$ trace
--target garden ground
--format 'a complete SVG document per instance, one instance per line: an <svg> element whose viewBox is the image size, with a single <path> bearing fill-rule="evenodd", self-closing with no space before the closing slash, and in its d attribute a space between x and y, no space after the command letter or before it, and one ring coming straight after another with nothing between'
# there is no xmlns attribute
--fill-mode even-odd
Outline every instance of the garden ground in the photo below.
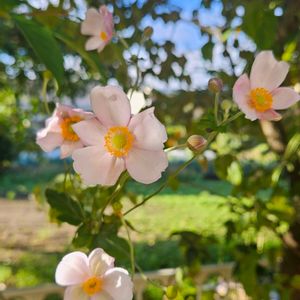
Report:
<svg viewBox="0 0 300 300"><path fill-rule="evenodd" d="M183 196L179 189L176 193L169 191L150 200L145 206L130 214L128 218L134 225L138 232L133 232L133 237L136 247L137 260L145 270L156 269L164 267L174 267L183 262L183 257L179 249L177 240L170 238L172 232L182 230L192 230L204 235L213 233L219 236L223 236L223 225L229 217L229 212L224 204L225 198L221 196L213 195L207 192L190 189L190 194ZM49 223L46 208L39 207L34 200L17 200L11 201L2 199L0 205L0 282L19 287L37 284L53 280L54 268L62 254L66 251L74 233L74 227L65 224L59 225ZM217 188L219 182L209 181L203 182L199 184ZM144 258L147 252L147 259Z"/></svg>

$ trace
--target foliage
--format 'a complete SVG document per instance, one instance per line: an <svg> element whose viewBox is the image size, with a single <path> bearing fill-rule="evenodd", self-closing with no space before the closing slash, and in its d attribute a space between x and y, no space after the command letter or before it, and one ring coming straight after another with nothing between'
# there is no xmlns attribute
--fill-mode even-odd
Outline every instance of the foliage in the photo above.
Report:
<svg viewBox="0 0 300 300"><path fill-rule="evenodd" d="M4 54L6 58L0 65L0 146L5 145L5 151L1 151L0 168L6 165L23 149L34 151L35 147L26 141L33 140L32 134L44 113L53 108L53 102L62 102L63 97L68 97L70 102L85 94L91 85L98 83L116 82L128 91L131 87L145 92L146 100L153 101L160 120L169 127L170 135L169 143L173 146L180 145L190 134L197 133L216 138L211 147L216 156L214 166L218 177L229 182L232 187L221 207L230 214L224 229L227 242L237 263L235 275L253 299L267 299L269 291L274 290L283 295L287 287L292 289L293 299L300 299L298 286L300 242L299 236L299 182L300 178L299 133L299 107L285 112L283 121L276 124L264 121L252 123L244 119L228 120L237 114L237 109L232 102L228 108L225 101L231 98L231 87L243 69L248 70L253 59L255 50L272 49L277 56L290 63L291 71L286 81L287 85L299 85L299 20L300 5L298 1L239 1L235 0L201 1L186 21L207 41L197 49L198 60L203 59L203 72L209 76L214 74L223 79L225 83L222 99L218 98L221 107L215 115L210 92L195 89L195 80L188 70L189 63L187 53L179 51L173 39L155 40L155 30L152 38L145 36L145 19L174 26L183 18L180 7L171 4L167 1L115 1L109 4L114 11L117 36L100 54L84 51L85 38L79 35L79 18L80 8L75 1L59 1L57 6L49 4L45 10L35 8L29 1L2 0L0 12L1 21L0 54ZM51 207L50 214L52 221L67 222L78 227L73 243L76 247L91 248L100 246L116 257L132 254L127 240L119 234L124 227L134 232L136 224L128 222L124 201L130 201L130 207L143 204L159 192L156 185L150 193L133 192L127 184L128 178L126 172L114 187L85 187L73 172L66 172L65 176L53 182L46 193L46 199ZM221 243L212 232L204 236L197 227L194 231L186 230L177 233L188 265L195 267L205 260L203 256L216 243ZM214 9L217 3L221 4L222 24L202 24L201 12ZM164 187L176 188L182 183L175 168L160 183ZM213 68L217 50L221 60L226 62L217 68ZM195 156L204 167L207 163L206 158L199 153ZM77 67L67 67L68 58L79 62ZM85 1L89 5L99 6L99 1ZM164 88L159 88L153 83L157 79ZM51 48L52 55L48 55L47 48ZM217 122L222 115L224 122ZM172 88L172 81L176 83L176 88Z"/></svg>

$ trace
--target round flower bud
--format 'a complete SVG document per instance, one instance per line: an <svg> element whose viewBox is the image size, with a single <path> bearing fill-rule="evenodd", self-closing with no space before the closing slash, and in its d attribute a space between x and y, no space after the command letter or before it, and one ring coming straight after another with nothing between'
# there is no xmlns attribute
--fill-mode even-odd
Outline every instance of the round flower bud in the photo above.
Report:
<svg viewBox="0 0 300 300"><path fill-rule="evenodd" d="M144 30L143 35L145 38L150 38L152 36L153 32L153 28L151 26L147 26Z"/></svg>
<svg viewBox="0 0 300 300"><path fill-rule="evenodd" d="M189 137L187 141L187 146L190 150L194 152L198 152L207 144L207 140L203 137L200 135L193 135Z"/></svg>
<svg viewBox="0 0 300 300"><path fill-rule="evenodd" d="M227 110L231 109L232 105L232 102L229 100L226 99L222 101L221 104L221 108L226 111Z"/></svg>
<svg viewBox="0 0 300 300"><path fill-rule="evenodd" d="M208 90L214 93L218 93L222 91L223 87L223 83L221 79L217 78L211 78L208 83Z"/></svg>

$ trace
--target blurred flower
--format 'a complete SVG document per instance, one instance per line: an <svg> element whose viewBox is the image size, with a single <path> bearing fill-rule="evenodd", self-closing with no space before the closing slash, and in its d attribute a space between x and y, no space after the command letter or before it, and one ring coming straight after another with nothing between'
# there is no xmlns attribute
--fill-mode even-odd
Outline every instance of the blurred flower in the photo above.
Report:
<svg viewBox="0 0 300 300"><path fill-rule="evenodd" d="M49 152L53 150L58 147L60 147L61 153L61 158L65 158L71 155L74 150L83 147L83 145L76 133L72 130L72 125L80 121L85 119L92 118L93 114L82 110L59 104L57 104L52 116L46 120L46 128L38 131L37 135L36 142L45 152Z"/></svg>
<svg viewBox="0 0 300 300"><path fill-rule="evenodd" d="M207 141L203 136L199 135L193 135L189 137L187 141L187 145L190 150L194 152L199 152L207 143Z"/></svg>
<svg viewBox="0 0 300 300"><path fill-rule="evenodd" d="M64 300L101 300L105 299L116 300L131 300L133 297L133 285L130 277L127 271L122 268L114 268L114 258L105 253L101 248L98 248L93 250L88 257L83 252L73 252L63 257L63 258L57 267L55 277L57 284L67 287L64 296Z"/></svg>
<svg viewBox="0 0 300 300"><path fill-rule="evenodd" d="M133 116L131 114L130 104L126 95L120 88L112 86L101 87L97 86L91 91L91 104L97 118L90 120L86 120L73 125L74 130L87 147L75 151L72 156L74 160L74 168L77 173L81 175L84 183L88 185L93 185L98 184L110 186L115 184L122 172L126 169L133 179L142 183L147 184L154 182L161 177L161 173L165 170L168 164L167 157L163 149L167 136L165 128L158 120L155 116L153 107L147 109Z"/></svg>
<svg viewBox="0 0 300 300"><path fill-rule="evenodd" d="M81 32L83 35L87 35L91 36L87 41L85 45L85 49L89 51L89 50L93 50L97 49L100 53L106 45L111 39L113 35L113 27L114 27L112 14L110 13L105 5L102 5L98 11L94 8L87 9L86 18L81 25Z"/></svg>
<svg viewBox="0 0 300 300"><path fill-rule="evenodd" d="M233 88L233 98L239 107L245 114L247 118L253 121L257 119L264 120L272 120L276 121L281 119L281 115L274 110L286 109L296 103L300 99L300 95L295 92L292 88L284 87L279 87L287 75L289 68L288 63L282 61L278 62L274 57L272 51L263 51L257 55L251 69L250 78L244 73L236 82Z"/></svg>

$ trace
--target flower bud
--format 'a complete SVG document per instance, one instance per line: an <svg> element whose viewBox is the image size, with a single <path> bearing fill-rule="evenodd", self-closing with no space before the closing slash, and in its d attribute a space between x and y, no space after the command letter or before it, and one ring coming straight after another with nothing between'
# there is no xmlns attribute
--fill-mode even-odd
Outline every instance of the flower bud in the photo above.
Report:
<svg viewBox="0 0 300 300"><path fill-rule="evenodd" d="M221 107L224 111L229 110L230 110L232 106L232 102L229 100L226 99L221 102Z"/></svg>
<svg viewBox="0 0 300 300"><path fill-rule="evenodd" d="M144 30L143 34L144 38L148 39L149 37L150 39L153 33L153 28L151 26L147 26Z"/></svg>
<svg viewBox="0 0 300 300"><path fill-rule="evenodd" d="M208 83L208 90L214 93L218 93L222 91L223 87L223 83L221 79L217 78L211 78Z"/></svg>
<svg viewBox="0 0 300 300"><path fill-rule="evenodd" d="M198 152L207 144L207 140L203 137L200 135L193 135L189 137L187 141L187 146L190 150L194 152Z"/></svg>

